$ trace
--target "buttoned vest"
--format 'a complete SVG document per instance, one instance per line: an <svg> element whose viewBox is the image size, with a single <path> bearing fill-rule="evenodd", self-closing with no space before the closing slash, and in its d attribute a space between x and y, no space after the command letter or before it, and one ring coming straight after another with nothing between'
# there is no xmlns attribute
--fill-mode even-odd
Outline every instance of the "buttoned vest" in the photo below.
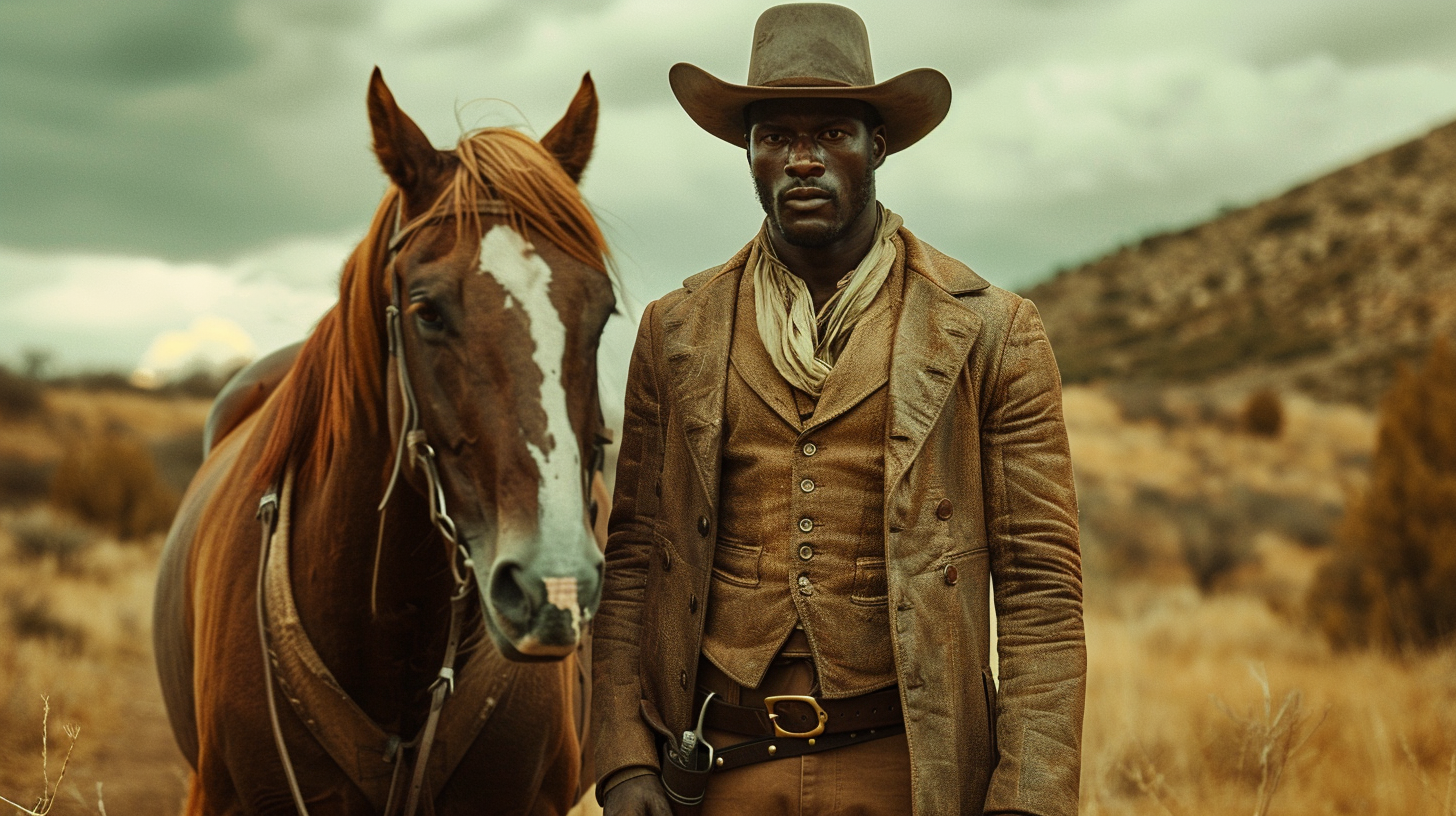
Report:
<svg viewBox="0 0 1456 816"><path fill-rule="evenodd" d="M816 405L781 378L764 348L757 329L752 274L746 271L740 279L726 387L721 466L719 532L701 650L706 658L741 686L756 687L796 626L802 626L811 649L822 697L846 698L895 684L896 680L888 616L883 526L884 446L890 355L904 281L903 248L888 279L855 328Z"/></svg>

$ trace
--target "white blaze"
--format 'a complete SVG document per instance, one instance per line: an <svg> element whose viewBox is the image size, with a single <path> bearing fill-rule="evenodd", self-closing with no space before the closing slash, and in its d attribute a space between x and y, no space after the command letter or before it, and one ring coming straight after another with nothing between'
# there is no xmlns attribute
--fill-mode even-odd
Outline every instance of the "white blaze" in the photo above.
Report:
<svg viewBox="0 0 1456 816"><path fill-rule="evenodd" d="M545 437L549 450L527 440L527 446L540 472L537 543L575 554L577 540L585 535L581 459L568 412L567 398L562 378L567 339L566 327L550 297L551 269L515 230L496 224L482 238L479 273L493 276L507 292L506 307L523 310L534 346L533 359L542 374L540 403L547 420Z"/></svg>

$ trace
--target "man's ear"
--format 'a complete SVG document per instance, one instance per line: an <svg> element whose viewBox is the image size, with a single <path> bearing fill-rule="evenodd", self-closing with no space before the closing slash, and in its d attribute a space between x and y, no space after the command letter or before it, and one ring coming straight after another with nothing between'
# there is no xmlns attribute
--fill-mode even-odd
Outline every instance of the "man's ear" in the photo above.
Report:
<svg viewBox="0 0 1456 816"><path fill-rule="evenodd" d="M379 70L376 66L371 77L367 98L367 106L373 134L373 149L383 169L404 194L412 211L418 211L432 202L442 188L446 164L442 153L434 148L417 124L398 107Z"/></svg>
<svg viewBox="0 0 1456 816"><path fill-rule="evenodd" d="M593 151L598 115L598 100L589 71L583 76L580 87L561 120L541 139L541 143L554 157L574 182L579 182Z"/></svg>
<svg viewBox="0 0 1456 816"><path fill-rule="evenodd" d="M883 164L887 156L887 142L885 125L881 124L873 128L871 132L871 142L872 164L874 169L879 169Z"/></svg>

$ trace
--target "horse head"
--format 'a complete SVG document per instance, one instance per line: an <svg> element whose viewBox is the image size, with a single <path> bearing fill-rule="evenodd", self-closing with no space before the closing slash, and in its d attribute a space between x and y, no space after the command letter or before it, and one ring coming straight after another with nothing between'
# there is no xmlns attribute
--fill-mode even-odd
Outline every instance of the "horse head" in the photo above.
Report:
<svg viewBox="0 0 1456 816"><path fill-rule="evenodd" d="M466 135L454 151L435 150L418 126L399 108L376 68L367 98L376 156L400 193L385 275L391 303L387 397L397 477L427 496L451 553L473 571L489 633L497 647L512 660L555 659L573 652L600 599L603 560L590 529L592 464L603 428L597 390L596 355L600 334L616 306L604 242L576 187L593 148L598 102L588 74L563 118L538 142L512 129L489 129Z"/></svg>

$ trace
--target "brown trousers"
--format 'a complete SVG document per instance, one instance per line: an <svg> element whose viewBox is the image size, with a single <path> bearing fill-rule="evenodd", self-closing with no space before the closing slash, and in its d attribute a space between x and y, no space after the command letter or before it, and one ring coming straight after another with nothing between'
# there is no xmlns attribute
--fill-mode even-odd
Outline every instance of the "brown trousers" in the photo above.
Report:
<svg viewBox="0 0 1456 816"><path fill-rule="evenodd" d="M770 816L898 816L911 813L910 764L906 737L902 734L824 752L765 762L711 775L700 814L704 816ZM703 690L718 693L734 704L756 706L767 696L786 694L811 694L816 690L812 659L780 658L772 665L758 689L739 687L704 659L700 662L699 676ZM708 729L704 736L717 749L748 740L742 735Z"/></svg>

